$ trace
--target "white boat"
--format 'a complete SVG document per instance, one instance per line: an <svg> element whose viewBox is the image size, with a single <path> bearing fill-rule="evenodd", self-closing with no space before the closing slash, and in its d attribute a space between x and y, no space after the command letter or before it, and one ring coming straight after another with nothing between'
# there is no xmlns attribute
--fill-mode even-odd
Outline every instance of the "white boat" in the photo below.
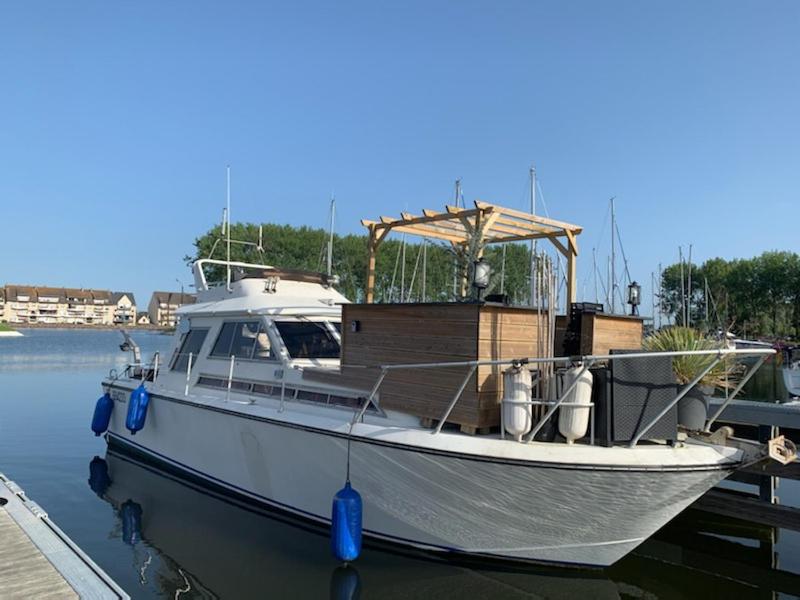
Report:
<svg viewBox="0 0 800 600"><path fill-rule="evenodd" d="M448 206L446 214L427 210L422 218L404 213L400 220L361 221L370 229L366 305L351 305L334 287L335 279L329 276L229 261L202 259L193 263L197 303L181 308L171 356L144 366L139 361L103 381L108 442L232 493L325 526L331 523L331 500L347 479L363 498L363 533L367 538L439 553L576 565L609 565L625 555L733 470L770 454L789 461L795 456L778 438L766 448L734 439L730 431L679 433L673 410L701 377L676 394L670 353L661 353L669 381L655 394L669 401L649 411L647 390L639 389L636 425L623 444L595 445L594 408L609 405L594 401L590 368L616 361L650 360L659 353L646 353L553 357L556 316L538 309L491 306L480 303L376 305L373 301L377 247L391 228L468 245L478 236L487 243L536 238L545 232L568 260L568 297L574 299L577 226L476 201L474 210ZM729 354L769 356L774 350L713 350L709 369ZM556 422L566 441L538 441L537 435ZM206 268L224 281L210 285Z"/></svg>
<svg viewBox="0 0 800 600"><path fill-rule="evenodd" d="M784 349L784 361L782 371L785 386L791 397L800 397L800 347L795 346Z"/></svg>
<svg viewBox="0 0 800 600"><path fill-rule="evenodd" d="M331 522L331 499L345 479L346 469L363 499L363 535L434 552L468 554L503 559L585 565L609 565L624 556L754 454L724 435L691 437L673 445L647 439L645 426L631 444L600 447L583 440L573 444L508 439L498 433L471 435L439 428L433 431L407 412L381 408L379 380L368 396L355 389L315 383L304 375L311 367L338 370L343 297L325 276L288 272L265 266L203 259L194 264L198 303L182 308L171 355L165 362L156 357L152 369L134 365L102 382L114 403L106 438L111 446L120 447L243 497L321 524ZM143 381L151 397L144 427L134 434L126 428L129 395ZM217 286L207 284L204 267L221 266L249 273ZM718 350L718 357L731 353L772 354L772 350ZM583 357L586 365L601 357ZM572 358L554 359L568 365Z"/></svg>

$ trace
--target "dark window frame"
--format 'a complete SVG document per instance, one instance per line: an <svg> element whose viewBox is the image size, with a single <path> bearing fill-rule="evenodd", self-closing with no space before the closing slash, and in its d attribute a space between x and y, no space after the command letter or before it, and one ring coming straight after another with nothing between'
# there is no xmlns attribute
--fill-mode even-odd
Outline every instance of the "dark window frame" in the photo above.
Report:
<svg viewBox="0 0 800 600"><path fill-rule="evenodd" d="M189 343L195 333L202 333L202 337L196 351L189 351L193 354L192 365L192 371L197 363L197 359L210 331L210 327L198 327L191 329L184 335L172 360L170 371L186 371L188 366L188 356L189 352L184 352L188 343Z"/></svg>
<svg viewBox="0 0 800 600"><path fill-rule="evenodd" d="M331 322L327 320L314 321L310 320L290 320L273 320L273 323L290 360L314 360L341 359L341 343L332 332ZM320 332L325 335L325 343L335 345L336 351L335 355L329 352L323 353L312 351L307 348L303 351L295 344L302 334L289 335L288 328L300 329L304 328L312 332Z"/></svg>
<svg viewBox="0 0 800 600"><path fill-rule="evenodd" d="M274 340L269 336L269 327L264 323L263 319L238 319L223 321L213 345L212 346L207 358L218 360L230 360L233 345L237 338L237 326L257 324L258 328L253 339L253 344L249 356L239 355L235 355L237 361L245 361L261 363L270 362L275 362L279 361L275 348ZM262 333L265 334L269 343L269 356L265 357L258 357L256 350L258 336ZM216 348L229 326L233 329L228 342L227 353L215 353Z"/></svg>

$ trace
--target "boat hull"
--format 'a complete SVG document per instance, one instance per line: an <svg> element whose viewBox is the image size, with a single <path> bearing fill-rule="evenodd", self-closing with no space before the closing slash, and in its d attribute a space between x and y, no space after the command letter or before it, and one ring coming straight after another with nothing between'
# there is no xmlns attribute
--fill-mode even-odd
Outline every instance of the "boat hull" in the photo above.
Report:
<svg viewBox="0 0 800 600"><path fill-rule="evenodd" d="M364 501L363 527L365 536L433 551L489 556L501 559L578 565L607 566L624 556L728 474L730 467L684 469L621 468L500 460L454 452L427 452L423 449L354 437L350 449L350 477ZM145 427L133 437L124 427L124 404L113 411L109 434L110 442L131 448L167 465L267 505L322 523L329 523L332 497L342 486L346 475L347 439L341 435L273 420L255 419L242 414L154 395Z"/></svg>

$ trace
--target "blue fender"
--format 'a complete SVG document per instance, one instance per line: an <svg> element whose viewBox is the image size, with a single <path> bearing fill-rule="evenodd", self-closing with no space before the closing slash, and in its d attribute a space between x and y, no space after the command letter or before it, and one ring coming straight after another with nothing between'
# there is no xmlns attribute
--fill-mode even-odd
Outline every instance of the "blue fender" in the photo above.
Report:
<svg viewBox="0 0 800 600"><path fill-rule="evenodd" d="M142 384L135 389L131 392L126 419L126 428L134 435L144 427L147 415L150 397L149 393Z"/></svg>
<svg viewBox="0 0 800 600"><path fill-rule="evenodd" d="M362 500L360 494L352 488L348 480L344 487L336 493L333 500L332 511L332 523L331 538L332 552L337 559L346 562L355 560L360 555L362 538Z"/></svg>
<svg viewBox="0 0 800 600"><path fill-rule="evenodd" d="M107 430L109 425L114 403L109 394L107 392L97 400L94 411L91 427L96 436L99 436Z"/></svg>

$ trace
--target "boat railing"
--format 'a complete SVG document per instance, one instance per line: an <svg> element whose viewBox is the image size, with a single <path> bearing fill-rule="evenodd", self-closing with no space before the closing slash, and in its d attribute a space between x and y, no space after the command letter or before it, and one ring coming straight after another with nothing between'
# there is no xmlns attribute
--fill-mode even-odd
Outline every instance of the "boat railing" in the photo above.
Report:
<svg viewBox="0 0 800 600"><path fill-rule="evenodd" d="M543 358L532 357L516 359L482 360L424 363L393 364L370 366L358 366L362 368L379 369L380 373L367 397L354 417L354 423L361 420L370 404L375 404L375 399L387 375L392 371L405 370L468 367L467 373L450 402L442 414L432 434L439 434L463 394L471 377L480 366L499 366L518 367L524 365L548 364L581 367L572 382L555 401L529 401L533 403L549 406L546 413L524 438L524 442L530 442L561 406L573 406L565 401L581 380L581 376L589 369L597 364L613 361L626 361L660 357L707 356L714 358L689 383L685 384L675 397L644 425L640 427L628 445L632 448L636 446L643 436L671 410L726 357L757 356L758 360L748 369L731 393L726 387L726 398L713 415L706 420L704 431L709 432L712 425L768 358L777 352L772 349L732 349L722 348L709 350L646 352ZM590 409L591 427L591 443L594 443L594 405L589 403L579 405Z"/></svg>
<svg viewBox="0 0 800 600"><path fill-rule="evenodd" d="M109 370L108 379L111 384L123 378L136 379L141 379L142 382L147 381L155 381L157 377L160 363L160 352L156 351L151 359L148 363L134 362L127 362L122 369L112 368Z"/></svg>

